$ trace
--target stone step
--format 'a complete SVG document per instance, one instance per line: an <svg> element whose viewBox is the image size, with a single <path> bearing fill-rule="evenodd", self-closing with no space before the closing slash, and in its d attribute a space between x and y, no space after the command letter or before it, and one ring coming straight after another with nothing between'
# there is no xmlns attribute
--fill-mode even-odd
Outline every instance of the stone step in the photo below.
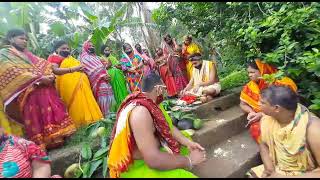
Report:
<svg viewBox="0 0 320 180"><path fill-rule="evenodd" d="M192 171L194 174L202 178L241 178L245 177L245 173L251 168L256 166L262 164L259 153L258 146L250 136L247 131L245 131L237 135L218 144L206 148L207 154L207 161L195 167Z"/></svg>
<svg viewBox="0 0 320 180"><path fill-rule="evenodd" d="M52 174L58 174L62 176L63 176L65 171L71 164L79 162L79 156L82 146L81 144L75 146L64 148L66 147L63 147L59 149L50 150L48 153L49 156L52 162L51 164L51 168ZM94 150L96 150L99 148L100 144L100 140L101 139L97 138L96 139L95 138L91 144L91 148Z"/></svg>
<svg viewBox="0 0 320 180"><path fill-rule="evenodd" d="M216 115L212 115L208 118L209 120L204 122L204 123L203 127L199 130L197 130L193 138L193 140L199 143L203 146L207 147L211 145L216 144L229 138L241 132L246 130L245 126L247 121L246 118L246 114L242 111L238 105L230 108L224 111L223 111Z"/></svg>
<svg viewBox="0 0 320 180"><path fill-rule="evenodd" d="M222 96L217 97L210 101L206 103L200 105L193 110L191 111L194 113L200 118L206 118L210 116L219 114L220 112L225 110L233 106L238 105L239 105L240 101L239 97L240 93L239 91L237 92L233 92L230 94L229 94Z"/></svg>

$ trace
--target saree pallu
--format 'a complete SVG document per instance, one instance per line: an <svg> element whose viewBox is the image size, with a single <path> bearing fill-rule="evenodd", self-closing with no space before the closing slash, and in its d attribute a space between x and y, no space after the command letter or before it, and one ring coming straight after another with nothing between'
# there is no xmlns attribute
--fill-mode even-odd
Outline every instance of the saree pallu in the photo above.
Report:
<svg viewBox="0 0 320 180"><path fill-rule="evenodd" d="M123 71L115 67L115 66L120 64L120 62L114 57L110 55L108 58L104 56L103 55L101 59L103 60L102 62L106 65L108 60L111 61L112 67L111 66L108 70L108 73L111 78L110 83L112 87L116 104L116 109L118 109L118 108L122 102L129 93L127 87L126 81Z"/></svg>
<svg viewBox="0 0 320 180"><path fill-rule="evenodd" d="M92 76L89 76L93 92L97 100L101 110L105 118L109 113L110 112L114 112L117 110L116 107L116 103L111 85L104 79L105 77L104 75L106 70L102 69L96 69L98 70L90 75Z"/></svg>
<svg viewBox="0 0 320 180"><path fill-rule="evenodd" d="M179 57L174 56L170 56L168 60L169 68L172 73L172 74L174 78L176 89L178 93L181 91L187 86L188 82L188 81L185 69L183 60Z"/></svg>
<svg viewBox="0 0 320 180"><path fill-rule="evenodd" d="M0 71L1 77L6 83L1 84L1 99L8 99L4 101L5 105L16 101L19 105L20 111L22 115L22 119L13 119L22 124L23 124L28 138L38 144L42 148L49 148L56 147L62 144L64 140L64 138L69 136L75 132L75 127L66 111L66 110L55 89L53 86L34 87L34 83L44 75L51 74L51 65L46 61L38 57L27 51L22 53L11 47L0 50ZM10 89L14 92L6 97L6 92ZM8 74L3 74L4 71ZM9 69L12 73L8 72Z"/></svg>
<svg viewBox="0 0 320 180"><path fill-rule="evenodd" d="M175 81L173 76L167 64L164 64L159 67L159 72L162 79L166 86L168 94L168 96L173 96L177 95L177 93Z"/></svg>
<svg viewBox="0 0 320 180"><path fill-rule="evenodd" d="M256 112L260 112L261 110L259 106L260 94L261 91L269 86L269 84L262 79L260 79L259 82L251 81L244 86L241 92L240 96L240 100L246 103ZM268 64L264 63L263 64L261 60L256 60L256 63L261 74L261 76L265 74L272 74L277 72L276 68ZM254 140L258 143L260 142L260 122L258 121L253 123L249 125L249 131ZM297 87L293 80L287 77L285 77L279 80L276 80L272 83L270 84L276 85L289 86L293 91L297 92Z"/></svg>
<svg viewBox="0 0 320 180"><path fill-rule="evenodd" d="M56 86L58 93L59 91L60 96L67 107L68 111L74 122L77 128L88 125L97 121L104 117L98 105L92 92L89 80L85 73L79 72L74 72L72 73L68 73L63 75L57 76L56 81ZM60 65L60 68L70 68L75 67L80 65L80 62L73 58L74 57L68 56L70 57L65 58Z"/></svg>
<svg viewBox="0 0 320 180"><path fill-rule="evenodd" d="M296 176L314 170L316 161L313 157L309 148L307 145L307 130L311 115L306 107L298 104L297 109L295 113L294 119L287 125L283 127L279 124L277 120L272 117L268 116L264 116L261 120L261 141L267 145L269 150L269 154L276 172L282 175L291 176ZM260 165L251 169L247 174L252 177L261 177L264 170L264 165Z"/></svg>
<svg viewBox="0 0 320 180"><path fill-rule="evenodd" d="M188 80L190 80L192 76L193 70L193 65L190 60L189 62L188 56L196 53L201 53L201 49L200 48L196 43L193 42L187 46L184 43L183 45L182 54L185 61L186 68Z"/></svg>
<svg viewBox="0 0 320 180"><path fill-rule="evenodd" d="M107 75L107 72L104 65L101 61L99 57L94 54L89 54L87 51L88 46L88 42L87 40L84 44L83 51L81 55L81 61L83 66L84 64L86 74L88 75L93 93L99 105L100 109L105 117L111 112L116 111L116 104L113 93L112 88L106 79L105 79Z"/></svg>
<svg viewBox="0 0 320 180"><path fill-rule="evenodd" d="M130 93L139 92L141 92L142 84L143 72L141 68L136 70L135 72L131 72L127 71L129 69L137 66L142 62L142 58L139 55L135 54L134 54L133 58L129 58L128 56L123 54L122 57L121 62L121 66L123 71L126 71L125 76L126 74L127 83L129 87Z"/></svg>
<svg viewBox="0 0 320 180"><path fill-rule="evenodd" d="M116 107L118 110L118 108L121 104L123 101L127 96L129 94L127 89L126 82L124 75L122 71L116 68L113 67L108 70L108 74L109 74L111 78L110 83L112 87L114 94L115 99L117 103Z"/></svg>

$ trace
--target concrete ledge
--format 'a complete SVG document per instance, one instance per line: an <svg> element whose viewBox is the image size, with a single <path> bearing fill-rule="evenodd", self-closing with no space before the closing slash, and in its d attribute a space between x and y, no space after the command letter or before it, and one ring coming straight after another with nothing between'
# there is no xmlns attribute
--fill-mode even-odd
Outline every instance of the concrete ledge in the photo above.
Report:
<svg viewBox="0 0 320 180"><path fill-rule="evenodd" d="M233 107L228 109L216 115L211 116L208 121L205 122L203 127L199 130L197 130L193 138L194 140L195 141L206 147L218 143L227 139L243 131L246 131L245 124L246 126L246 117L245 113L242 112L239 106L235 106Z"/></svg>
<svg viewBox="0 0 320 180"><path fill-rule="evenodd" d="M245 177L245 174L249 169L262 163L260 159L258 148L257 144L252 140L249 134L246 131L233 137L220 143L207 148L207 154L208 160L205 162L193 168L193 173L202 178L227 178L234 177L241 178Z"/></svg>

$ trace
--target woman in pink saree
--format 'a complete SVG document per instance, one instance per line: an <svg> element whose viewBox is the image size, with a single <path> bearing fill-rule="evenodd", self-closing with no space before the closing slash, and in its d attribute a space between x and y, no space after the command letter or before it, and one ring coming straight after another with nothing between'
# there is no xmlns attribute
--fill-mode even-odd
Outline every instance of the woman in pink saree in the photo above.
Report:
<svg viewBox="0 0 320 180"><path fill-rule="evenodd" d="M92 43L88 40L89 41L84 42L82 52L80 56L80 60L84 68L85 73L88 75L90 82L92 90L97 101L104 116L106 117L109 113L110 111L112 112L116 112L116 103L113 92L112 87L109 83L110 77L107 72L106 70L106 66L102 63L100 59L95 53L95 49Z"/></svg>
<svg viewBox="0 0 320 180"><path fill-rule="evenodd" d="M54 76L51 71L51 64L45 60L34 55L26 49L28 40L26 34L23 30L14 29L7 32L7 46L6 46L0 50L0 96L1 104L0 108L12 119L24 127L27 138L37 144L44 149L54 148L63 144L64 138L69 136L75 132L75 127L63 103L59 97L53 85L54 80Z"/></svg>

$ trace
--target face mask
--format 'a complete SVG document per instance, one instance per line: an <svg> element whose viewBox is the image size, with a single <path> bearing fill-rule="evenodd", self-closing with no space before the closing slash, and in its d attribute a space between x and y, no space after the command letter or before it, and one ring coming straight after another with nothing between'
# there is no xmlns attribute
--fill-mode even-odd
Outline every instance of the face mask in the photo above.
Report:
<svg viewBox="0 0 320 180"><path fill-rule="evenodd" d="M202 65L203 64L199 64L201 65L195 66L195 68L200 69L201 69Z"/></svg>
<svg viewBox="0 0 320 180"><path fill-rule="evenodd" d="M107 58L110 54L111 53L104 53L104 54Z"/></svg>
<svg viewBox="0 0 320 180"><path fill-rule="evenodd" d="M132 50L124 52L128 55L130 55L132 52Z"/></svg>
<svg viewBox="0 0 320 180"><path fill-rule="evenodd" d="M70 53L69 51L60 51L59 55L66 58L67 57L71 54Z"/></svg>
<svg viewBox="0 0 320 180"><path fill-rule="evenodd" d="M92 47L90 48L88 48L88 52L90 53L94 53L95 51L96 50Z"/></svg>

